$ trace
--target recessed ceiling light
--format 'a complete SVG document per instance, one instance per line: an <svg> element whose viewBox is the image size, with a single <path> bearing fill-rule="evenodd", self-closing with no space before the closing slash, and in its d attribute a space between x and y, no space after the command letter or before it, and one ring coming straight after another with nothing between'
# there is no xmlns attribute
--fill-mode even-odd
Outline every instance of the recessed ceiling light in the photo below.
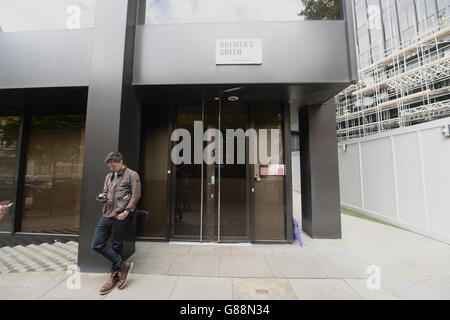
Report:
<svg viewBox="0 0 450 320"><path fill-rule="evenodd" d="M236 88L232 88L222 91L225 93L236 91L243 89L245 87L234 87Z"/></svg>
<svg viewBox="0 0 450 320"><path fill-rule="evenodd" d="M239 99L239 97L235 96L232 96L228 97L228 100L231 101L238 101Z"/></svg>

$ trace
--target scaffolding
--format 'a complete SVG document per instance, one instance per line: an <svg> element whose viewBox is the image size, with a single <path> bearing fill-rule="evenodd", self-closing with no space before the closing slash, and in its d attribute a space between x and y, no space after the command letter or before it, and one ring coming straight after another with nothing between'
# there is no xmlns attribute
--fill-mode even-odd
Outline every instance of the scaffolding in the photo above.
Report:
<svg viewBox="0 0 450 320"><path fill-rule="evenodd" d="M392 48L382 50L380 46L370 49L368 53L361 54L358 59L359 69L359 82L348 87L336 96L336 116L338 141L344 141L415 124L450 116L450 25L448 15L431 22L431 27L418 26L419 31L415 36L400 44L394 44Z"/></svg>

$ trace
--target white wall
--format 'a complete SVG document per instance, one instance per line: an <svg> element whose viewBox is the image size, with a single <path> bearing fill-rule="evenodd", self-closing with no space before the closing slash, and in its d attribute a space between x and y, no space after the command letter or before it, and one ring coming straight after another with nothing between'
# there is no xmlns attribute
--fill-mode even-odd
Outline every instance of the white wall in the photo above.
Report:
<svg viewBox="0 0 450 320"><path fill-rule="evenodd" d="M446 242L450 244L450 139L444 137L441 132L442 126L450 124L450 117L425 123L339 144L338 148L341 202L343 206L415 232ZM342 147L347 144L347 151Z"/></svg>

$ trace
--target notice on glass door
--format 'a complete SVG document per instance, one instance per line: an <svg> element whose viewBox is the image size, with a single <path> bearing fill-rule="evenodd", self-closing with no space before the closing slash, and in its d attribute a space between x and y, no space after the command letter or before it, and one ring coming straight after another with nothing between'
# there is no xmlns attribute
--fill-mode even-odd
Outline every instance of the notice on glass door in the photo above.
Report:
<svg viewBox="0 0 450 320"><path fill-rule="evenodd" d="M285 176L285 165L279 164L274 165L270 164L272 165L261 165L260 168L260 177L277 176Z"/></svg>

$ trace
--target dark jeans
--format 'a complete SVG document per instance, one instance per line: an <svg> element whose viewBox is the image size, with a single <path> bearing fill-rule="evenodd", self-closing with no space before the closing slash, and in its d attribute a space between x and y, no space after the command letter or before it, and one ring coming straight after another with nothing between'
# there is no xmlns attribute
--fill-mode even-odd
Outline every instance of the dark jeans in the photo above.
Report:
<svg viewBox="0 0 450 320"><path fill-rule="evenodd" d="M119 271L125 267L125 263L122 257L123 255L123 251L124 225L128 219L120 220L113 218L102 216L97 225L94 235L92 245L92 249L102 255L113 263L111 270L111 272ZM111 235L112 247L108 247L107 242Z"/></svg>

